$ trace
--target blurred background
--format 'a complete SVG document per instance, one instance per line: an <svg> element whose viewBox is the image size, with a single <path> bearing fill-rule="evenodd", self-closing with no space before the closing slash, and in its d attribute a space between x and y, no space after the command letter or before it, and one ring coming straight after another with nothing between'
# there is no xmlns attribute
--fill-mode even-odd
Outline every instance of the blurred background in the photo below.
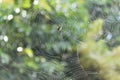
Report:
<svg viewBox="0 0 120 80"><path fill-rule="evenodd" d="M120 0L0 0L0 80L120 80L120 35L119 36L120 30Z"/></svg>

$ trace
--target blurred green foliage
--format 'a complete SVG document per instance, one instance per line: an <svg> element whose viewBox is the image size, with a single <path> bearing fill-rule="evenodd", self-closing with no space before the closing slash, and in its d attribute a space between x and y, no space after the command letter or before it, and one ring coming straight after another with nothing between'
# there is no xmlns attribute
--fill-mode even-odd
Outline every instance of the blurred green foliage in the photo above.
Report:
<svg viewBox="0 0 120 80"><path fill-rule="evenodd" d="M119 33L120 27L119 20L120 22L119 11L119 5L118 7L119 0L99 0L101 1L95 0L0 0L0 80L53 80L52 77L53 77L57 80L61 80L61 77L65 76L64 80L80 80L74 77L75 76L81 73L79 70L79 73L72 71L71 64L73 68L78 65L82 65L87 70L92 72L98 72L98 74L93 74L88 72L88 80L120 80L119 73L119 66L120 68L119 60L120 48L119 44L120 38ZM68 58L75 56L78 52L79 55L81 64L74 62L70 63ZM70 69L74 76L68 75L64 72ZM76 63L77 65L73 65Z"/></svg>

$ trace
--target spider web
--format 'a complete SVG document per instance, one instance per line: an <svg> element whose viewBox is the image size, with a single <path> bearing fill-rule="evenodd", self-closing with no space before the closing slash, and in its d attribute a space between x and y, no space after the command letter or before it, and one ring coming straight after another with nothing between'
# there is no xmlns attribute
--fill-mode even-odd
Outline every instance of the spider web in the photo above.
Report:
<svg viewBox="0 0 120 80"><path fill-rule="evenodd" d="M66 57L66 62L69 63L68 65L64 66L65 68L65 72L64 70L62 74L57 73L59 72L54 72L53 74L49 75L45 72L36 72L37 75L38 73L38 78L41 80L82 80L80 79L85 80L87 80L89 74L90 74L94 75L99 73L96 72L86 71L82 65L80 65L80 62L78 50L77 49L76 56L74 56L70 55L67 59ZM70 40L74 35L71 34L71 31L73 28L71 25L66 22L62 22L62 20L59 25L55 25L55 28L54 28L58 33L57 35L59 39L59 43L60 41L64 41L65 39L66 38L62 36L66 35L66 33L70 33L70 35L67 35L67 36ZM42 53L44 54L40 54L45 57L47 58L45 59L49 59L48 60L52 58L52 59L56 60L60 61L59 60L63 61L61 60L64 59L59 55L57 53L57 56L53 55L49 53L46 54ZM77 40L72 40L74 41L74 45L78 46L76 45L79 44L80 40L79 37ZM79 20L77 17L78 16L74 16L75 22L74 20L73 24L77 24L75 23L80 21ZM35 53L40 53L40 51L38 47L36 47L32 48L37 52ZM39 42L36 44L40 45L41 43L39 38L35 37L36 38L33 38L37 40L34 40ZM51 44L55 43L57 41L51 41ZM54 24L53 25L55 24L51 22L50 24ZM65 54L63 54L63 57L64 57ZM68 20L65 18L64 18L64 19ZM69 65L70 63L72 65ZM38 21L39 23L39 18ZM30 71L29 69L28 72ZM39 17L38 15L37 17ZM51 35L50 37L52 37ZM39 14L39 11L38 12ZM88 23L89 25L89 22Z"/></svg>

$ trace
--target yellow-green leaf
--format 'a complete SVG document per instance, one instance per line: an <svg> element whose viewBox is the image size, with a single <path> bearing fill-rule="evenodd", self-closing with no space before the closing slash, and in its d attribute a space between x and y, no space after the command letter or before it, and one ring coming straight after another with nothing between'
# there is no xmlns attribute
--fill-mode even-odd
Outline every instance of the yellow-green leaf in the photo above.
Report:
<svg viewBox="0 0 120 80"><path fill-rule="evenodd" d="M29 57L33 57L33 51L29 48L25 48L24 51Z"/></svg>

